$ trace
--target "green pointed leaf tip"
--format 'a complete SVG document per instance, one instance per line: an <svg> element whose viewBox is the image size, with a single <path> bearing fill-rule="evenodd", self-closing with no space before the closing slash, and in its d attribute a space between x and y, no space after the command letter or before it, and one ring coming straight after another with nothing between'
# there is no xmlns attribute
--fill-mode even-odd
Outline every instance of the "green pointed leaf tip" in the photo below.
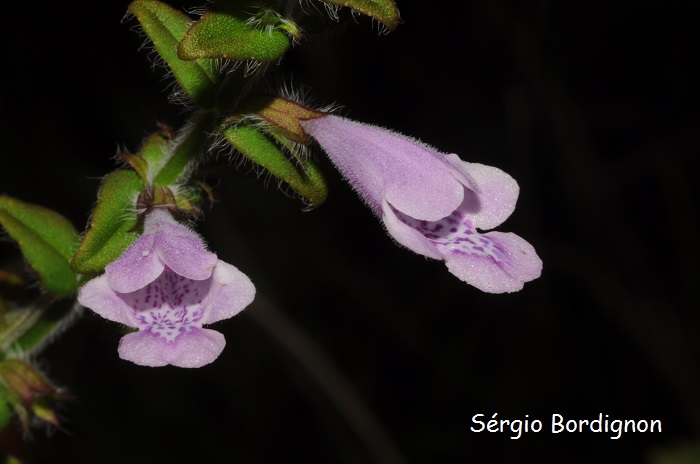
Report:
<svg viewBox="0 0 700 464"><path fill-rule="evenodd" d="M77 277L70 267L69 262L79 242L79 236L77 231L69 221L59 214L43 207L25 202L5 196L0 196L0 224L13 239L18 243L25 258L32 268L38 275L42 288L58 296L69 296L75 294L78 285Z"/></svg>
<svg viewBox="0 0 700 464"><path fill-rule="evenodd" d="M222 128L222 132L227 141L238 151L252 161L268 170L271 174L285 182L300 195L310 202L311 207L316 207L323 203L327 196L327 186L321 172L311 160L305 160L302 167L296 160L291 160L280 150L278 146L265 135L252 126L244 124L239 124L231 127Z"/></svg>
<svg viewBox="0 0 700 464"><path fill-rule="evenodd" d="M155 49L171 70L177 82L190 99L202 108L212 108L215 103L215 85L217 80L213 61L209 60L183 61L177 55L177 47L189 28L192 21L190 17L168 5L155 0L136 0L128 6L128 11L135 15L149 39L153 42Z"/></svg>
<svg viewBox="0 0 700 464"><path fill-rule="evenodd" d="M259 10L248 22L253 24L259 28L264 28L267 30L274 29L278 29L283 31L294 40L301 40L301 31L297 25L292 20L285 17L273 9L265 7L261 7Z"/></svg>
<svg viewBox="0 0 700 464"><path fill-rule="evenodd" d="M188 60L207 58L222 58L236 60L253 60L263 62L267 62L280 58L292 43L287 34L273 26L269 26L260 18L250 12L251 8L244 2L236 1L224 1L216 4L209 10L191 27L178 47L178 54L181 59Z"/></svg>
<svg viewBox="0 0 700 464"><path fill-rule="evenodd" d="M394 0L320 0L328 4L337 5L349 8L359 13L372 17L386 26L389 31L393 31L398 24L400 18L398 9L395 4Z"/></svg>
<svg viewBox="0 0 700 464"><path fill-rule="evenodd" d="M136 225L135 200L144 187L139 177L134 171L122 170L117 170L106 176L99 190L97 204L92 214L91 223L77 252L71 262L72 268L77 272L87 274L103 272L105 266L119 257L122 253L135 239L136 234L129 231Z"/></svg>
<svg viewBox="0 0 700 464"><path fill-rule="evenodd" d="M148 179L154 179L157 172L161 170L166 158L168 145L170 140L169 136L161 132L155 132L145 138L139 151L140 157L144 159L148 167Z"/></svg>
<svg viewBox="0 0 700 464"><path fill-rule="evenodd" d="M144 158L138 155L129 153L122 153L117 156L128 164L141 178L144 184L148 184L148 165Z"/></svg>
<svg viewBox="0 0 700 464"><path fill-rule="evenodd" d="M168 154L168 142L172 139L160 132L156 132L148 136L143 142L138 154L124 153L117 155L124 161L139 175L144 185L151 185L155 177L162 169Z"/></svg>

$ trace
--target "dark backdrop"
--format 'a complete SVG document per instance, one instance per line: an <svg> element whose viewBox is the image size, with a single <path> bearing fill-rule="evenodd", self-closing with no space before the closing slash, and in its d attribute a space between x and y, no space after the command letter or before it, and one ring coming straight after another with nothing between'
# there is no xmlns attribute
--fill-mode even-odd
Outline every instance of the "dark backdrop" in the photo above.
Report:
<svg viewBox="0 0 700 464"><path fill-rule="evenodd" d="M657 453L697 443L700 427L697 273L698 194L692 161L698 154L697 28L699 7L691 2L590 2L479 0L448 3L398 0L403 22L391 35L380 35L368 17L353 17L345 9L326 35L305 37L269 74L308 87L316 102L341 104L347 117L396 129L468 160L498 166L518 180L521 190L517 211L500 229L518 233L534 245L544 262L543 276L515 295L486 295L458 281L440 262L428 261L397 246L324 158L318 155L332 188L327 203L314 212L302 212L302 203L279 192L275 183L245 172L214 180L217 202L199 228L219 256L247 273L258 287L258 298L242 315L217 325L229 342L219 361L199 370L143 368L117 359L119 327L88 313L36 359L52 379L76 398L62 407L63 432L34 431L30 447L37 463L253 462L264 463L649 462ZM78 8L59 2L38 2L5 12L1 81L0 192L57 209L83 229L101 177L115 167L112 157L121 147L134 150L159 121L177 127L187 115L167 102L162 70L152 70L132 22L120 23L128 2L106 2ZM548 420L554 412L573 419L595 419L601 413L620 419L661 419L662 434L627 434L615 442L605 434L527 434L517 441L505 434L471 433L471 417L479 413L500 418ZM0 247L5 264L18 257L16 249L5 241Z"/></svg>

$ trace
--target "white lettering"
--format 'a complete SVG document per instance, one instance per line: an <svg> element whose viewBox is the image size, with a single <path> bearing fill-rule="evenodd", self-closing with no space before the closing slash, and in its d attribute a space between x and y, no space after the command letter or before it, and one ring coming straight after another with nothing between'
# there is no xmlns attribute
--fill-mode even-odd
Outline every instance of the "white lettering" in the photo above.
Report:
<svg viewBox="0 0 700 464"><path fill-rule="evenodd" d="M564 429L563 422L563 418L564 417L559 414L553 414L552 417L552 432L553 434L557 434L563 431ZM555 428L559 426L558 430Z"/></svg>
<svg viewBox="0 0 700 464"><path fill-rule="evenodd" d="M509 437L512 439L518 440L521 436L522 428L522 421L520 420L515 420L511 422L510 428L512 433L516 433L518 435L514 436ZM517 423L517 428L516 426Z"/></svg>
<svg viewBox="0 0 700 464"><path fill-rule="evenodd" d="M615 440L619 439L622 433L622 421L620 420L613 420L611 424L610 425L610 431L617 434L617 436L612 436L611 434L610 438Z"/></svg>
<svg viewBox="0 0 700 464"><path fill-rule="evenodd" d="M477 430L472 426L471 429L472 432L481 432L485 429L485 425L483 421L477 419L481 417L485 416L482 414L477 414L472 417L472 422L475 424L480 424L481 428Z"/></svg>
<svg viewBox="0 0 700 464"><path fill-rule="evenodd" d="M498 432L498 421L494 419L496 417L498 413L494 413L491 420L488 421L488 423L487 428L489 432Z"/></svg>
<svg viewBox="0 0 700 464"><path fill-rule="evenodd" d="M536 433L540 432L542 428L542 423L540 420L536 419L537 420L532 421L531 426L531 430ZM537 430L535 427L537 424Z"/></svg>

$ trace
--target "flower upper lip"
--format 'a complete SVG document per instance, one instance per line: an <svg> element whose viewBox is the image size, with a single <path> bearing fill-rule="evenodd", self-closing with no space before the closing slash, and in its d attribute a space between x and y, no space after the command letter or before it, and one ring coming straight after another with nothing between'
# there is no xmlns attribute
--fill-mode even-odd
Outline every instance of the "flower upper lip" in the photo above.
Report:
<svg viewBox="0 0 700 464"><path fill-rule="evenodd" d="M124 294L140 289L157 278L166 267L185 277L194 280L202 280L209 277L217 261L216 254L207 251L201 239L196 233L173 221L168 212L163 210L154 210L147 217L144 227L144 234L115 261L106 266L105 272L111 288Z"/></svg>
<svg viewBox="0 0 700 464"><path fill-rule="evenodd" d="M361 196L377 214L381 213L382 200L386 199L392 206L414 218L425 220L438 220L448 215L461 204L465 188L479 190L467 171L453 163L452 155L447 156L414 139L395 132L332 115L322 117L301 122L303 128L325 148L333 162L356 189Z"/></svg>

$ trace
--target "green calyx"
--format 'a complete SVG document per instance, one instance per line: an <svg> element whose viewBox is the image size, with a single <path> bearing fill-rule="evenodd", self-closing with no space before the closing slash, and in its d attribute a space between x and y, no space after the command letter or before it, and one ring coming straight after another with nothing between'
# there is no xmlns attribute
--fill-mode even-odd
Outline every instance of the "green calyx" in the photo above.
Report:
<svg viewBox="0 0 700 464"><path fill-rule="evenodd" d="M238 113L224 122L231 122L242 119L252 114L270 124L283 133L288 138L295 142L307 144L307 136L301 125L302 121L318 118L326 115L327 113L309 108L292 100L281 97L268 95L252 95L241 102Z"/></svg>
<svg viewBox="0 0 700 464"><path fill-rule="evenodd" d="M293 23L279 19L268 10L263 10L250 14L251 7L241 1L218 1L188 30L177 49L178 57L183 60L192 60L206 58L222 58L234 60L253 60L261 62L269 62L281 57L291 44L289 37L284 31L292 27ZM292 35L299 34L298 28Z"/></svg>
<svg viewBox="0 0 700 464"><path fill-rule="evenodd" d="M292 189L309 202L311 208L315 208L325 201L327 194L327 185L320 171L314 162L309 159L305 159L298 154L293 143L284 137L271 133L269 134L277 140L278 144L256 127L245 123L240 123L229 127L223 126L221 132L229 144L251 161L263 167L274 176L288 184ZM292 156L293 160L281 149L280 145L286 149Z"/></svg>

